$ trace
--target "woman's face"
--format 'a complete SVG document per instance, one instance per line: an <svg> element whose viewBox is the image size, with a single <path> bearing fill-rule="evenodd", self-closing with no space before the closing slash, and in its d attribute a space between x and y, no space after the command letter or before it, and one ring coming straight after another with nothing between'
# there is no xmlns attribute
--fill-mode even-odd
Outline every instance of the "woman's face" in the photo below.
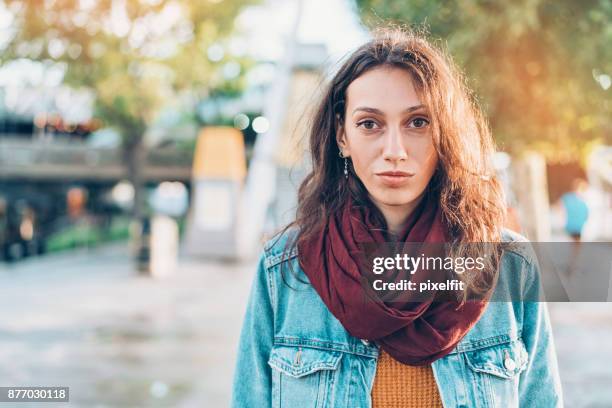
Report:
<svg viewBox="0 0 612 408"><path fill-rule="evenodd" d="M351 158L354 171L367 189L373 202L382 210L397 210L404 206L408 212L416 205L436 169L438 157L433 144L429 113L415 91L410 74L403 69L392 67L380 67L369 71L354 80L349 86L346 93L346 109L344 126L338 130L337 141L342 152Z"/></svg>

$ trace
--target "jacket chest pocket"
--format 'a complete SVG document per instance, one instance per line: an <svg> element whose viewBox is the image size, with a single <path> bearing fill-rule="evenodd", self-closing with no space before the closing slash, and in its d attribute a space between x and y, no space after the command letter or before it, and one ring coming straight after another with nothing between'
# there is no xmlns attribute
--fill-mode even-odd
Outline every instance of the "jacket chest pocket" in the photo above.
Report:
<svg viewBox="0 0 612 408"><path fill-rule="evenodd" d="M503 343L464 352L465 362L467 366L473 394L477 406L488 407L518 407L519 378L521 373L525 370L529 357L522 339L514 339Z"/></svg>
<svg viewBox="0 0 612 408"><path fill-rule="evenodd" d="M283 346L273 346L268 364L272 367L272 406L278 408L283 407L318 408L331 406L333 399L338 368L343 353L331 350L324 350L298 346Z"/></svg>

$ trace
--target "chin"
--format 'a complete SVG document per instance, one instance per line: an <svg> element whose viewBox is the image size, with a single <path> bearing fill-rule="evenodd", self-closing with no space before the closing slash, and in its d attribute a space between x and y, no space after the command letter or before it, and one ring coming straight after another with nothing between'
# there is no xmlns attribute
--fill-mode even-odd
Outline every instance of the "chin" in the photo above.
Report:
<svg viewBox="0 0 612 408"><path fill-rule="evenodd" d="M416 194L412 192L401 192L397 190L394 190L375 195L372 197L378 202L384 205L389 206L401 206L409 204L418 198L420 194Z"/></svg>

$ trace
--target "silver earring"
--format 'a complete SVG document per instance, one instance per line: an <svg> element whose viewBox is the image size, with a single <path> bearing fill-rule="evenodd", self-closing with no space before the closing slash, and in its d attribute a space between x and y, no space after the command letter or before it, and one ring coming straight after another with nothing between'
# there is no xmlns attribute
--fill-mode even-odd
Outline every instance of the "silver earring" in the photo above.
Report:
<svg viewBox="0 0 612 408"><path fill-rule="evenodd" d="M347 158L346 158L341 150L339 152L339 157L344 159L344 173L345 179L348 179L348 162Z"/></svg>
<svg viewBox="0 0 612 408"><path fill-rule="evenodd" d="M346 158L344 158L344 173L345 179L348 179L348 159Z"/></svg>

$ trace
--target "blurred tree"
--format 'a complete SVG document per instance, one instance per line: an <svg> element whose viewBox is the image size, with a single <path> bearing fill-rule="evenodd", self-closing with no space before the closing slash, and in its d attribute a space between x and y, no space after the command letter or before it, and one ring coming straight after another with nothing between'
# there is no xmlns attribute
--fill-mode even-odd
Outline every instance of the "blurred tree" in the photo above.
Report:
<svg viewBox="0 0 612 408"><path fill-rule="evenodd" d="M578 158L595 140L610 142L612 127L612 104L610 100L612 69L612 0L558 1L534 0L509 1L501 0L462 0L458 1L432 0L355 0L359 13L366 26L373 27L390 22L401 25L425 27L433 38L441 39L467 75L470 85L475 89L490 120L494 135L503 149L511 151L533 148L554 159Z"/></svg>
<svg viewBox="0 0 612 408"><path fill-rule="evenodd" d="M233 22L241 8L259 0L210 0L197 2L182 0L33 0L25 1L3 0L15 17L15 33L2 55L0 62L21 58L61 64L65 67L64 83L77 88L85 87L95 92L95 116L121 132L129 178L135 189L133 217L137 220L141 220L145 210L142 170L145 158L143 139L145 132L163 106L180 96L193 101L193 107L213 89L240 89L244 81L244 67L249 64L245 58L229 56L225 44L234 28Z"/></svg>

